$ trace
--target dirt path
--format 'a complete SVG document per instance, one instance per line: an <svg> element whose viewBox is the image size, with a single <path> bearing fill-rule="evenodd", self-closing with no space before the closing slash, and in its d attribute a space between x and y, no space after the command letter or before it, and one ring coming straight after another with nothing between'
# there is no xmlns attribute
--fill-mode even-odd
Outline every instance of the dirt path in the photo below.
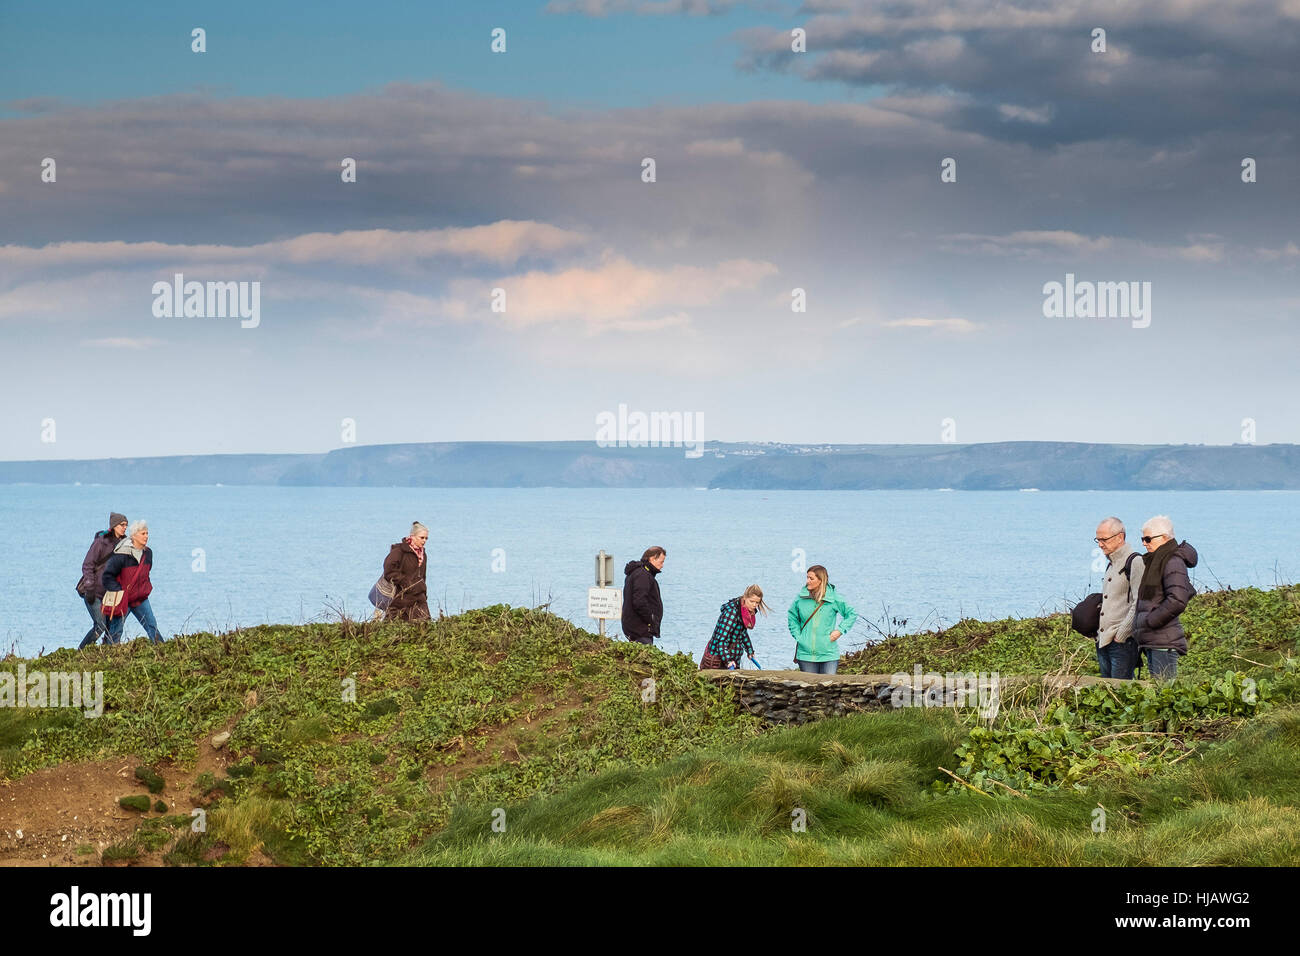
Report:
<svg viewBox="0 0 1300 956"><path fill-rule="evenodd" d="M207 770L221 777L230 758L227 750L213 748L209 740L218 730L198 741L198 758L193 768L179 768L166 762L153 768L166 781L163 792L154 796L133 774L141 759L130 754L91 762L67 763L31 773L12 781L0 781L0 866L98 866L104 848L128 840L146 817L162 816L152 810L146 814L121 808L119 797L141 794L168 804L166 814L189 814L194 807L203 805L194 790L196 779ZM141 852L132 865L162 865L163 850ZM236 715L222 730L230 730L239 721Z"/></svg>

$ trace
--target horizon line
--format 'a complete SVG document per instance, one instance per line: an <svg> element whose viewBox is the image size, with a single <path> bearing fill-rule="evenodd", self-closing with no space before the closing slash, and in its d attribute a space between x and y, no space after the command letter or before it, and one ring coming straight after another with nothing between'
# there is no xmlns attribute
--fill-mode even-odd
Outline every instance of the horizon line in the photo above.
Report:
<svg viewBox="0 0 1300 956"><path fill-rule="evenodd" d="M679 449L689 444L684 442L664 442L637 444L602 445L595 439L491 439L384 442L368 444L347 444L321 451L293 452L177 452L161 454L141 454L83 458L0 459L0 465L35 464L213 457L298 457L325 456L337 452L367 448L400 447L424 445L592 445L603 451L629 452ZM1129 442L1085 441L1065 439L1005 439L980 442L812 442L758 440L700 441L702 455L714 448L732 446L768 446L782 448L966 448L993 445L1026 445L1041 444L1097 446L1143 449L1164 448L1237 448L1300 447L1300 442L1239 442L1220 444L1197 442Z"/></svg>

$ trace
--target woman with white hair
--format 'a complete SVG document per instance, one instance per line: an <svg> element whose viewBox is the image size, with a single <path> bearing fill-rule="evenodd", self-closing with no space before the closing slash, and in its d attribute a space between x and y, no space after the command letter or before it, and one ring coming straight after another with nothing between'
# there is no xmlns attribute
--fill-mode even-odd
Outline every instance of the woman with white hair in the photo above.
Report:
<svg viewBox="0 0 1300 956"><path fill-rule="evenodd" d="M386 617L390 619L414 621L430 620L427 598L426 576L427 562L425 547L429 534L427 527L416 520L412 525L409 535L392 545L383 566L383 578L394 586L395 592L386 610Z"/></svg>
<svg viewBox="0 0 1300 956"><path fill-rule="evenodd" d="M126 535L116 546L104 567L102 575L103 595L103 611L108 627L108 643L120 643L127 614L134 614L153 643L163 642L148 600L152 590L150 576L153 560L152 552L148 545L149 530L145 520L137 520L130 525Z"/></svg>
<svg viewBox="0 0 1300 956"><path fill-rule="evenodd" d="M1171 519L1159 514L1143 524L1141 540L1147 551L1138 596L1133 628L1133 639L1140 650L1146 654L1152 678L1160 680L1176 677L1178 657L1187 654L1188 644L1179 618L1195 591L1190 582L1188 569L1197 565L1197 551L1187 542L1177 543Z"/></svg>

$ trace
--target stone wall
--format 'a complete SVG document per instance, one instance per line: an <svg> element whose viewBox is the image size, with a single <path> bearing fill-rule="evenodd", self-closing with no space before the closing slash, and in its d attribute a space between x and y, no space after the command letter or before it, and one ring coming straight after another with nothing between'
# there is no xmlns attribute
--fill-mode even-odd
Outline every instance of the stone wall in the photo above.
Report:
<svg viewBox="0 0 1300 956"><path fill-rule="evenodd" d="M898 705L936 707L966 706L979 709L982 716L994 715L1000 702L1019 689L1038 686L1054 692L1105 681L1096 677L1038 678L987 676L982 683L972 672L966 694L951 681L944 683L933 679L953 675L917 674L874 675L852 674L823 675L792 671L713 670L700 672L709 679L733 684L741 707L769 722L800 724L827 717L872 710L893 709Z"/></svg>

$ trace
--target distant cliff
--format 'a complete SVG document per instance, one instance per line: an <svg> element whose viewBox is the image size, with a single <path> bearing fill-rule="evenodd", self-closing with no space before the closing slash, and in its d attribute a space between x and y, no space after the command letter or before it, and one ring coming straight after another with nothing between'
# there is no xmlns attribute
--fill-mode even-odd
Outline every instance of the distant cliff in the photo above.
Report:
<svg viewBox="0 0 1300 956"><path fill-rule="evenodd" d="M913 489L1012 490L1029 487L1044 490L1122 489L1223 490L1300 489L1300 445L1161 445L1149 446L1045 442L1011 442L964 445L800 445L760 443L711 443L701 457L688 458L682 448L617 448L576 441L427 443L349 447L322 454L280 455L220 455L66 461L0 462L0 484L106 484L491 487L702 487L740 489Z"/></svg>

